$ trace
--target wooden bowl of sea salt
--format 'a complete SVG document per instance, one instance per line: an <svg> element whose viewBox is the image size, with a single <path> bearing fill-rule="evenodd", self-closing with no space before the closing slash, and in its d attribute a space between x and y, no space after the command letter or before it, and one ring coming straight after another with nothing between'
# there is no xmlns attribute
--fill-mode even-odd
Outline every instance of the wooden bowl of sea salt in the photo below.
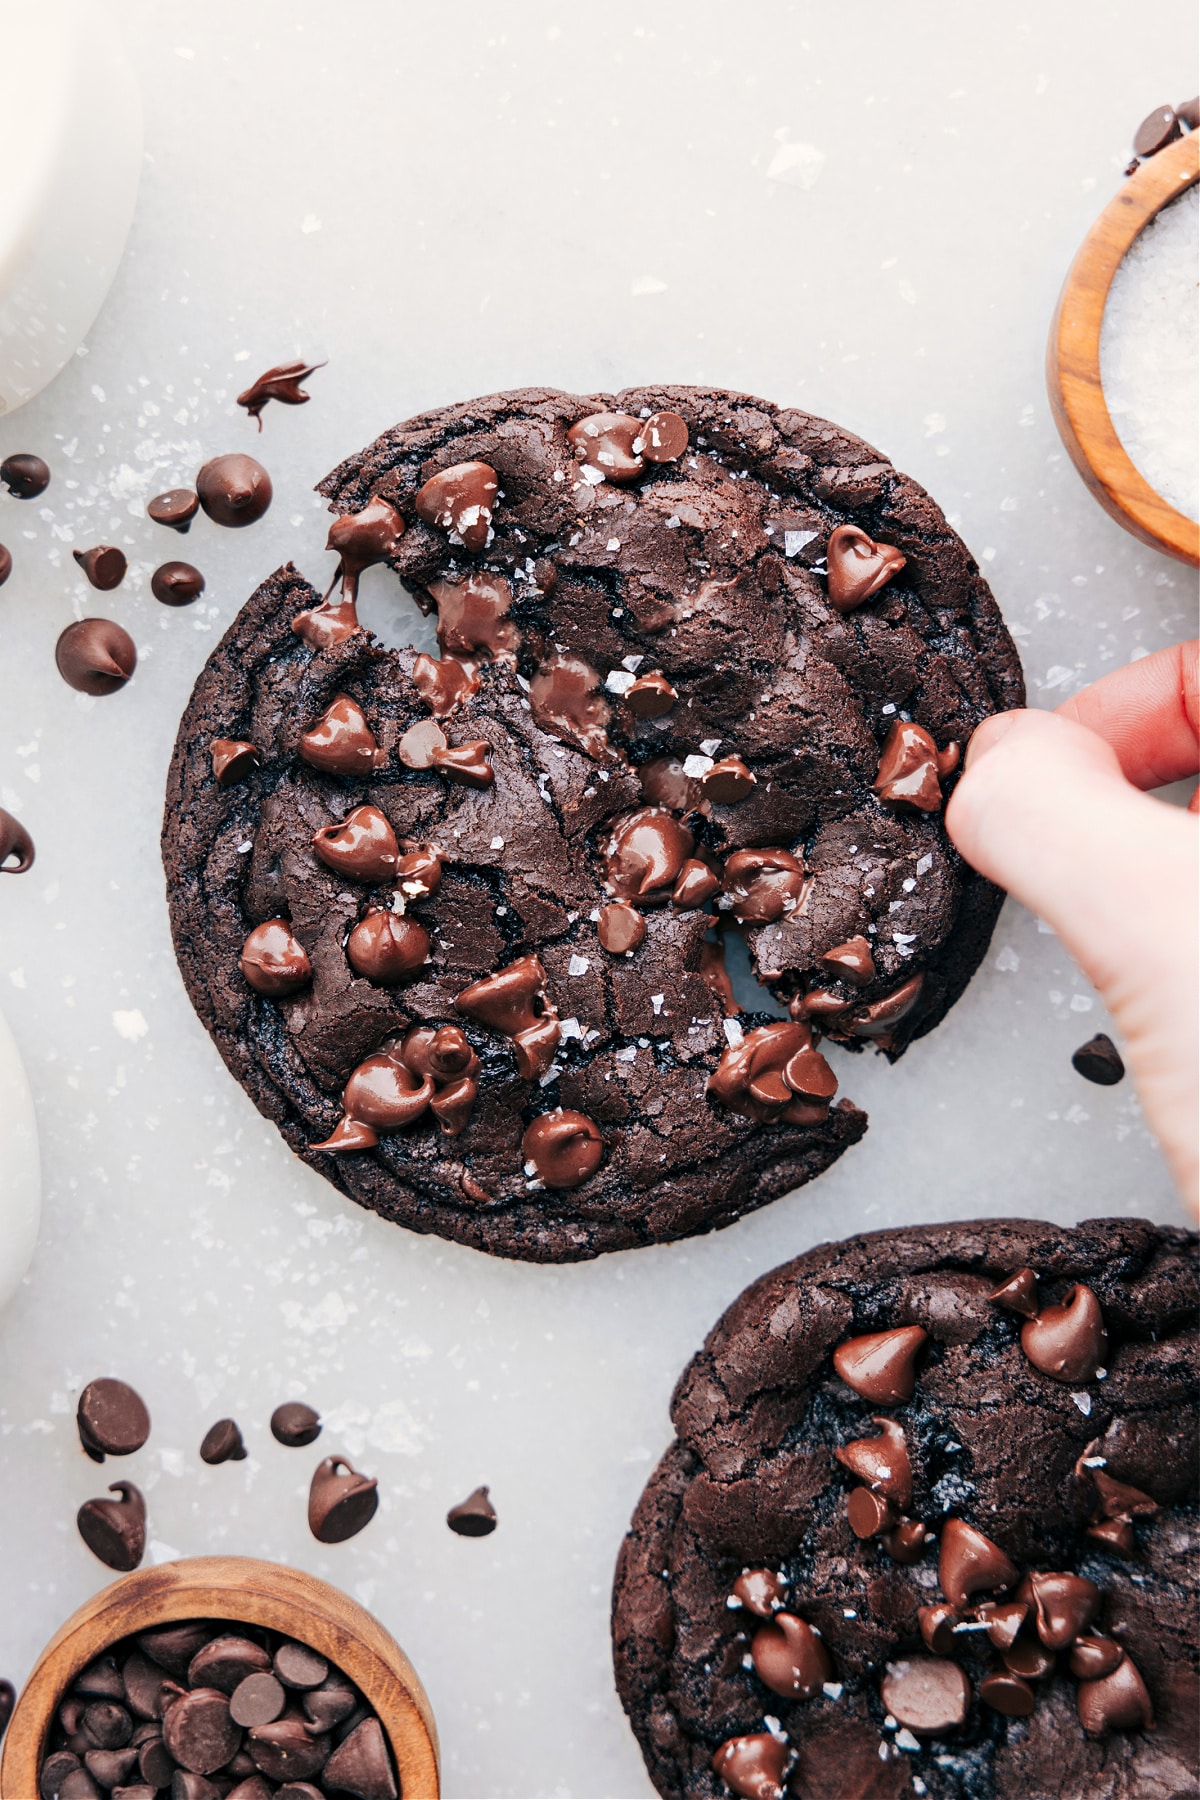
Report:
<svg viewBox="0 0 1200 1800"><path fill-rule="evenodd" d="M1197 388L1197 222L1200 215L1200 131L1189 131L1138 166L1088 234L1067 276L1052 324L1047 355L1047 382L1056 424L1075 465L1100 504L1134 536L1182 562L1200 566Z"/></svg>

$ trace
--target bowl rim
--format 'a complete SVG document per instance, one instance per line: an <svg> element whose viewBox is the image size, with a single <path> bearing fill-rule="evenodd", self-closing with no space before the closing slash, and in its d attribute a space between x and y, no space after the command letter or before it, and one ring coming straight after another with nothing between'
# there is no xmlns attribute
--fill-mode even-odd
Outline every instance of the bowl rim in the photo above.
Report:
<svg viewBox="0 0 1200 1800"><path fill-rule="evenodd" d="M76 1675L112 1644L135 1632L191 1618L265 1626L299 1639L329 1658L364 1693L386 1730L396 1762L404 1800L437 1800L441 1790L437 1731L428 1697L409 1659L381 1623L342 1591L300 1569L255 1558L225 1556L178 1560L128 1574L91 1597L59 1628L42 1652L20 1694L5 1736L0 1764L0 1800L28 1800L38 1792L38 1772L47 1731L59 1701Z"/></svg>
<svg viewBox="0 0 1200 1800"><path fill-rule="evenodd" d="M1046 359L1047 387L1055 422L1069 455L1099 503L1126 529L1147 544L1184 563L1200 567L1200 524L1177 510L1150 485L1131 460L1116 431L1105 400L1100 373L1100 346L1103 317L1111 283L1123 258L1140 232L1172 201L1200 180L1200 132L1188 132L1138 167L1104 209L1085 238L1067 274L1052 320Z"/></svg>

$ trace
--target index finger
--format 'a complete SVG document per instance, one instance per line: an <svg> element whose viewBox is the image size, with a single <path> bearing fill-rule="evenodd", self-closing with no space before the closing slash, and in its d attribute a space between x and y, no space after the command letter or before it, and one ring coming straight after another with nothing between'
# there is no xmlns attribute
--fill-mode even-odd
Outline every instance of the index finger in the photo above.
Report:
<svg viewBox="0 0 1200 1800"><path fill-rule="evenodd" d="M1127 780L1142 790L1163 785L1200 772L1200 695L1197 690L1200 643L1194 640L1153 654L1110 673L1062 704L1057 711L1106 739L1116 754Z"/></svg>

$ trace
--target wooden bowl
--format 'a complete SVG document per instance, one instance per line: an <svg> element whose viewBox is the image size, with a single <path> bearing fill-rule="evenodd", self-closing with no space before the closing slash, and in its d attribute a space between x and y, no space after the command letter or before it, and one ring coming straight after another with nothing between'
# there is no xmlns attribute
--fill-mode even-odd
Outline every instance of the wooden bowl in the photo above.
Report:
<svg viewBox="0 0 1200 1800"><path fill-rule="evenodd" d="M86 1602L50 1641L24 1687L6 1733L0 1765L0 1800L35 1800L44 1745L57 1707L76 1675L115 1642L137 1631L189 1619L260 1625L305 1642L336 1665L361 1691L379 1717L393 1750L404 1800L436 1800L441 1791L436 1727L427 1697L409 1659L376 1620L342 1592L296 1569L248 1558L222 1557L184 1560L127 1575Z"/></svg>
<svg viewBox="0 0 1200 1800"><path fill-rule="evenodd" d="M1200 566L1200 526L1170 505L1137 470L1120 441L1107 408L1100 376L1100 343L1103 315L1113 276L1136 236L1165 206L1200 179L1200 132L1189 132L1141 165L1127 180L1093 226L1071 266L1055 311L1047 352L1047 380L1051 405L1060 435L1078 471L1104 509L1134 536L1182 562Z"/></svg>

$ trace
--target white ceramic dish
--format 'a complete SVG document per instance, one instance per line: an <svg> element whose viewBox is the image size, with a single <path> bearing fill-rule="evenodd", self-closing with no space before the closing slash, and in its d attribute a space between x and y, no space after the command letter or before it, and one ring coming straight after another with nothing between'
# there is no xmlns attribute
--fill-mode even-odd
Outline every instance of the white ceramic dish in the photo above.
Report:
<svg viewBox="0 0 1200 1800"><path fill-rule="evenodd" d="M0 416L23 404L50 382L82 342L105 298L121 258L133 216L142 156L142 110L136 80L109 20L91 0L38 0L37 6L0 5L0 114L4 122L4 169L0 187Z"/></svg>

